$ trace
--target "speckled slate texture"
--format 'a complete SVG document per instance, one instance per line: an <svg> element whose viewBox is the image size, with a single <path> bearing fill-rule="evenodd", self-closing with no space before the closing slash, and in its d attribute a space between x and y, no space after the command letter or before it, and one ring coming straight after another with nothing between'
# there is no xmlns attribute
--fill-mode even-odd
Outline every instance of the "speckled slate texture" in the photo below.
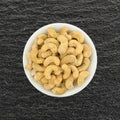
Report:
<svg viewBox="0 0 120 120"><path fill-rule="evenodd" d="M65 120L120 120L120 0L55 0L0 0L0 120ZM30 84L25 75L23 70L22 63L22 57L23 49L28 39L33 32L42 26L53 22L65 22L70 23L79 27L89 34L93 41L96 47L98 56L98 64L97 71L91 83L81 92L73 96L65 98L55 98L49 97L39 92Z"/></svg>

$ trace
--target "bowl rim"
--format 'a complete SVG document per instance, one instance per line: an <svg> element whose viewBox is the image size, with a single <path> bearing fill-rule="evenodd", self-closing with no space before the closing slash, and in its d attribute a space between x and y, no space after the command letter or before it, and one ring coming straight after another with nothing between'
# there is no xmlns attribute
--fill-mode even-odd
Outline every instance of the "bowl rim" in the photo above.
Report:
<svg viewBox="0 0 120 120"><path fill-rule="evenodd" d="M97 67L97 50L96 50L94 42L92 40L85 31L84 32L81 28L71 24L67 23L51 23L46 25L45 25L41 27L34 32L33 33L28 39L25 45L23 52L22 60L23 62L23 68L26 76L29 81L32 85L33 86L40 92L43 94L44 94L51 97L69 97L76 94L80 92L87 87L92 80L95 74ZM90 76L90 80L83 86L83 84L81 89L81 85L79 89L79 90L76 91L71 94L70 93L65 95L65 94L59 95L53 94L51 91L51 94L50 94L46 92L45 93L46 89L45 91L41 90L34 84L33 84L32 80L31 80L29 75L27 74L27 70L25 68L25 57L26 49L28 45L29 41L34 41L32 40L31 40L33 36L39 32L39 31L45 27L48 27L46 28L51 27L55 25L69 26L74 28L80 31L89 38L90 41L92 45L93 50L95 54L95 58L94 62L95 60L94 71L92 72L92 76Z"/></svg>

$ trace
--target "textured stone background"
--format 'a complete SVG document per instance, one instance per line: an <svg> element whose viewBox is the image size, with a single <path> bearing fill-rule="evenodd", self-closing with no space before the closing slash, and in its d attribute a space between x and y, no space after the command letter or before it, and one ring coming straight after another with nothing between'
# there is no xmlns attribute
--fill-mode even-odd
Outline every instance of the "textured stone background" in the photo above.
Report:
<svg viewBox="0 0 120 120"><path fill-rule="evenodd" d="M120 0L56 0L0 0L0 120L59 120L57 119L64 120L120 120L120 55ZM55 98L49 97L39 92L30 84L25 75L23 70L22 63L22 55L23 49L28 39L33 32L42 26L53 22L65 22L73 24L81 28L89 34L95 44L97 50L98 56L98 64L97 71L92 81L88 86L88 87L81 92L73 96L66 98Z"/></svg>

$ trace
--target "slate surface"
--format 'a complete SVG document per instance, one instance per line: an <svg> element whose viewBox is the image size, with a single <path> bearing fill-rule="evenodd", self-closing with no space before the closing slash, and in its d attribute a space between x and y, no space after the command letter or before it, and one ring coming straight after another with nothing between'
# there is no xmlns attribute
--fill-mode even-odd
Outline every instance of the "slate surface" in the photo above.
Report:
<svg viewBox="0 0 120 120"><path fill-rule="evenodd" d="M0 0L0 120L59 120L57 119L64 120L120 120L120 55L120 0L59 0L18 0ZM49 97L39 92L30 84L25 75L23 70L22 63L22 55L23 49L28 39L33 32L42 26L53 22L65 22L73 24L81 28L89 34L95 44L97 50L98 56L98 64L97 71L92 81L88 86L88 87L81 92L73 96L66 98L55 98Z"/></svg>

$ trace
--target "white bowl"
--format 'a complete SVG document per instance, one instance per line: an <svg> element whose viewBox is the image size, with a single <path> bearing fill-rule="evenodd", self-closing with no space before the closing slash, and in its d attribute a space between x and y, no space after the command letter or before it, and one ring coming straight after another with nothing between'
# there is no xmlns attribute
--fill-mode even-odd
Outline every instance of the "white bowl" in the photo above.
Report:
<svg viewBox="0 0 120 120"><path fill-rule="evenodd" d="M23 56L23 67L26 75L31 84L39 91L47 95L54 97L65 97L73 95L81 91L89 84L93 77L95 73L97 65L97 55L95 47L91 39L84 31L77 27L73 25L65 23L52 23L54 24L49 24L42 27L33 33L32 35L27 42L24 49ZM49 27L53 27L57 30L59 30L64 26L68 27L70 31L74 31L73 30L81 32L85 37L85 42L89 44L91 46L92 50L91 62L88 70L90 73L89 77L86 79L82 86L78 87L79 86L75 86L75 88L71 90L68 90L65 94L61 95L57 95L53 94L50 90L43 89L45 88L34 80L30 73L30 71L26 70L25 67L27 63L27 55L28 51L32 50L31 49L31 45L32 47L33 42L38 34L45 33L46 33L46 32L48 28Z"/></svg>

